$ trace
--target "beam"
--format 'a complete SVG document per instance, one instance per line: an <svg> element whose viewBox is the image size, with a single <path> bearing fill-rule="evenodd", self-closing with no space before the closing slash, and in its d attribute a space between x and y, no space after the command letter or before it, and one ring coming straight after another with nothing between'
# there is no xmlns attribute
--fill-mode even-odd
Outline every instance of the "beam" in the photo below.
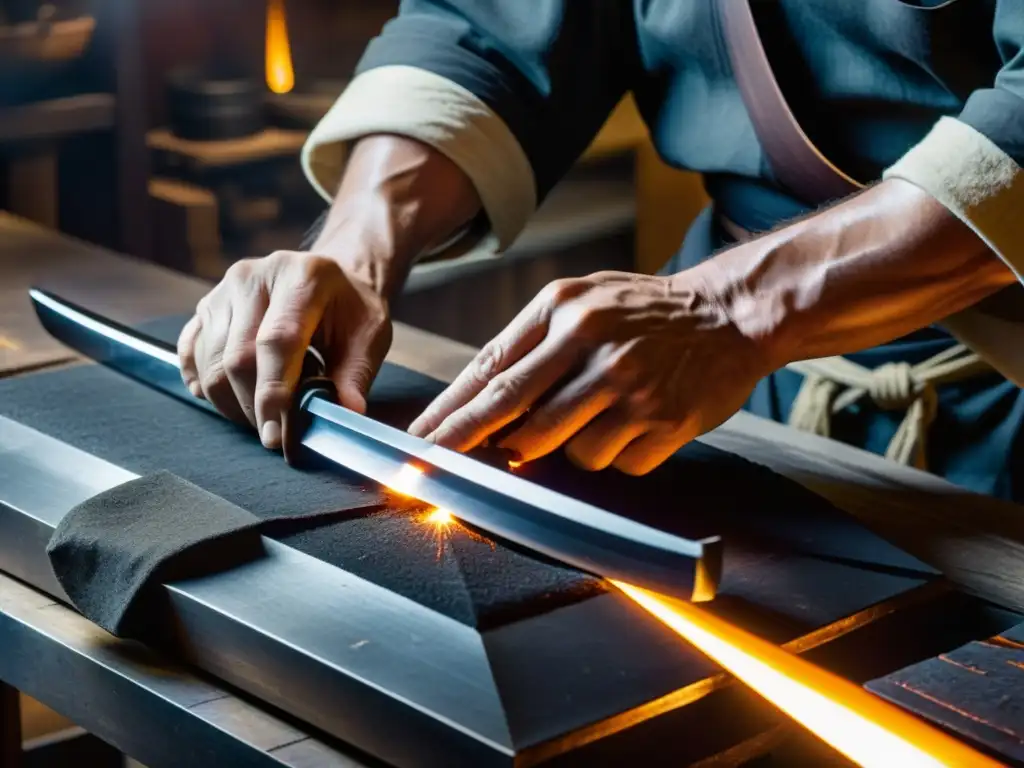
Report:
<svg viewBox="0 0 1024 768"><path fill-rule="evenodd" d="M947 579L966 592L1012 610L1024 611L1024 506L970 492L940 478L828 439L812 435L741 412L721 427L701 438L703 442L744 456L798 482L835 504L891 543L943 573Z"/></svg>

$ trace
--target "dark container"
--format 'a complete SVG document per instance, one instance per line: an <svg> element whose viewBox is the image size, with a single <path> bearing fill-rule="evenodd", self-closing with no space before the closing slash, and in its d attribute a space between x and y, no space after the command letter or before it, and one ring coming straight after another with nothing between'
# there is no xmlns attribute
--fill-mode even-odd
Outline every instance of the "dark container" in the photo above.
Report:
<svg viewBox="0 0 1024 768"><path fill-rule="evenodd" d="M211 74L187 71L173 73L167 78L166 89L169 121L172 132L181 139L201 141L237 139L259 133L265 126L264 103L264 85L253 77L225 74Z"/></svg>

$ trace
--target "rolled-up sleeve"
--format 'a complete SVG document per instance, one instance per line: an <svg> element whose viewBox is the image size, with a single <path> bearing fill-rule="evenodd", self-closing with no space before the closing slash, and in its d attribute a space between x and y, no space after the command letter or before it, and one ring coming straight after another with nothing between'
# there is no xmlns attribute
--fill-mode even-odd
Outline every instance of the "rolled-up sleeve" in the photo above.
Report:
<svg viewBox="0 0 1024 768"><path fill-rule="evenodd" d="M902 178L925 190L972 228L1024 284L1024 99L1024 0L997 0L993 39L1003 63L991 86L972 92L958 116L941 118L927 136L882 175L886 178ZM989 315L982 307L974 307L945 320L943 324L1012 381L1024 386L1024 323Z"/></svg>
<svg viewBox="0 0 1024 768"><path fill-rule="evenodd" d="M997 0L993 37L1003 64L991 86L977 90L970 95L959 115L940 119L927 136L884 173L884 177L900 177L923 188L963 220L1024 280L1024 109L1024 0Z"/></svg>
<svg viewBox="0 0 1024 768"><path fill-rule="evenodd" d="M629 4L611 0L594 0L584 3L567 0L403 0L398 14L367 47L352 82L312 133L301 157L309 181L330 201L339 184L349 143L363 136L382 133L402 135L422 141L446 155L466 173L480 194L487 227L501 251L515 239L541 200L582 153L629 86L634 69L635 41Z"/></svg>

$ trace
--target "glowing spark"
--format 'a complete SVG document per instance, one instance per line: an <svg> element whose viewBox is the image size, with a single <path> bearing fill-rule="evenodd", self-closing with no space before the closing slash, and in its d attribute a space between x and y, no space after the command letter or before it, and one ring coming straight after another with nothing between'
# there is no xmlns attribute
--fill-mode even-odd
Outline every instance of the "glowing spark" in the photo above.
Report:
<svg viewBox="0 0 1024 768"><path fill-rule="evenodd" d="M619 582L611 582L637 603L752 689L838 751L862 766L910 768L920 766L970 766L977 768L1000 765L953 738L859 687L692 605Z"/></svg>
<svg viewBox="0 0 1024 768"><path fill-rule="evenodd" d="M447 527L455 523L455 519L449 511L443 509L437 508L427 514L425 520L426 522L442 528Z"/></svg>

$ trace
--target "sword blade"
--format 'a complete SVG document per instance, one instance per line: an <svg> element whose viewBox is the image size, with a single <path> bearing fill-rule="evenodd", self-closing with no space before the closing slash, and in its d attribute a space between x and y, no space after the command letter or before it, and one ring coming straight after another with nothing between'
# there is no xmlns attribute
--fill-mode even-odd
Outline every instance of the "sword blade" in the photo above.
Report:
<svg viewBox="0 0 1024 768"><path fill-rule="evenodd" d="M300 440L302 446L335 464L388 487L402 479L401 492L444 509L466 523L538 553L593 574L691 600L711 600L721 574L722 546L721 538L686 539L609 512L413 436L318 397L309 397L301 405L309 422ZM48 293L34 288L29 293L43 327L59 341L99 363L197 407L218 413L207 401L193 397L182 382L177 354L169 345Z"/></svg>

